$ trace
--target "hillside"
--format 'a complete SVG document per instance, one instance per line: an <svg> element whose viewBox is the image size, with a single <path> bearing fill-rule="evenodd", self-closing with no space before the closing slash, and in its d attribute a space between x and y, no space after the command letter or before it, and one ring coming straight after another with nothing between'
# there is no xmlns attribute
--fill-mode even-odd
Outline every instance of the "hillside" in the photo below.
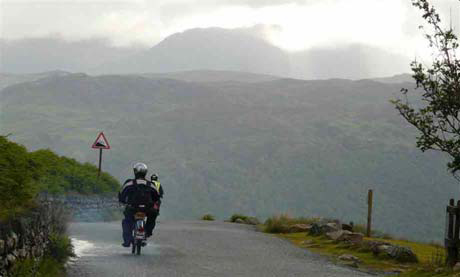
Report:
<svg viewBox="0 0 460 277"><path fill-rule="evenodd" d="M445 202L457 189L457 185L444 169L445 158L432 153L420 153L415 147L413 130L403 122L388 100L399 93L401 86L413 87L410 83L400 84L385 83L368 80L356 81L342 80L306 81L290 79L275 79L255 83L228 81L196 82L136 76L90 76L83 74L69 74L9 86L1 92L2 133L13 133L13 139L35 149L48 147L60 153L93 163L97 162L97 152L89 148L99 130L104 130L113 148L104 152L103 168L123 180L131 175L131 164L136 161L144 161L160 176L166 192L162 216L169 218L195 218L207 212L211 212L222 218L237 212L263 217L285 212L295 215L318 216L332 216L363 223L366 216L366 196L368 187L375 190L375 227L394 234L422 240L440 240L443 234Z"/></svg>

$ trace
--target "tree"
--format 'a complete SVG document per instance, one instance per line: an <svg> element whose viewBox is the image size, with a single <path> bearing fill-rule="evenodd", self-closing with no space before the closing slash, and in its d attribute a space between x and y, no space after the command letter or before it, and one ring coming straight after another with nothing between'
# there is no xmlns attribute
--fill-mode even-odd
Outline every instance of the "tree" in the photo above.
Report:
<svg viewBox="0 0 460 277"><path fill-rule="evenodd" d="M405 88L401 90L404 100L400 99L392 101L396 108L406 121L417 128L419 132L417 139L417 147L423 151L432 150L440 151L448 154L451 159L446 166L459 182L460 178L457 174L460 168L460 62L457 56L458 39L452 28L443 26L440 16L434 6L426 0L413 0L411 4L423 11L423 17L430 29L425 35L434 53L431 66L425 66L420 62L416 60L411 63L411 67L416 84L415 93L421 96L415 103L409 101L408 94L409 90Z"/></svg>

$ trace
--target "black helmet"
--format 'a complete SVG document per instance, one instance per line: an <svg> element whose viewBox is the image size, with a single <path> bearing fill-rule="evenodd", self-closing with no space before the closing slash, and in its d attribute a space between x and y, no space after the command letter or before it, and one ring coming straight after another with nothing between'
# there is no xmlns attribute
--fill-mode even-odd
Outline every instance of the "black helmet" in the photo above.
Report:
<svg viewBox="0 0 460 277"><path fill-rule="evenodd" d="M151 175L151 180L154 181L158 181L158 175L154 173L154 174Z"/></svg>
<svg viewBox="0 0 460 277"><path fill-rule="evenodd" d="M133 167L134 174L136 179L143 178L145 178L146 175L148 170L147 166L143 163L136 163Z"/></svg>

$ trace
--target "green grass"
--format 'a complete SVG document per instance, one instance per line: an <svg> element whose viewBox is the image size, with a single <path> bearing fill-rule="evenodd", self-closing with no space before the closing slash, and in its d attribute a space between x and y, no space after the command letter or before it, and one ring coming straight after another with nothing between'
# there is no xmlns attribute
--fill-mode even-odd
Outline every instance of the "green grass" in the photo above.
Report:
<svg viewBox="0 0 460 277"><path fill-rule="evenodd" d="M210 221L214 221L215 219L213 215L209 214L206 214L202 216L201 219L201 220Z"/></svg>

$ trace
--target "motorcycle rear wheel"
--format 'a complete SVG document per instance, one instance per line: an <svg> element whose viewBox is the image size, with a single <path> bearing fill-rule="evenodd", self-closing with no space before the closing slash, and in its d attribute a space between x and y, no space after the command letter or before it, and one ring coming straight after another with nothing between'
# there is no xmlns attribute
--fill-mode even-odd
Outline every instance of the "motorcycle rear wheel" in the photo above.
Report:
<svg viewBox="0 0 460 277"><path fill-rule="evenodd" d="M140 241L139 240L136 244L136 254L138 255L142 254L141 253L142 242Z"/></svg>

